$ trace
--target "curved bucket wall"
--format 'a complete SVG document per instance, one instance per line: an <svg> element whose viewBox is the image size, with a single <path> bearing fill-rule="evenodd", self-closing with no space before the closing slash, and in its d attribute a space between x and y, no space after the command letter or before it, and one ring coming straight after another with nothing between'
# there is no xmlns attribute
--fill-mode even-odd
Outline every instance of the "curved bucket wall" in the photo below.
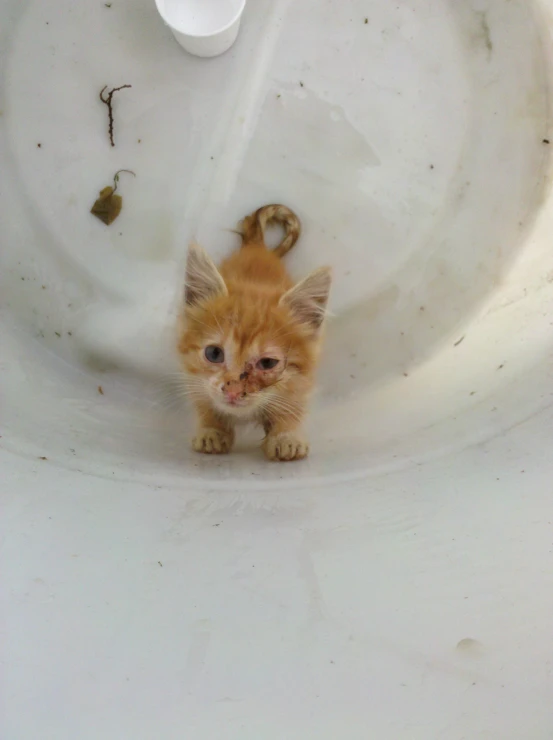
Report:
<svg viewBox="0 0 553 740"><path fill-rule="evenodd" d="M182 54L150 1L1 0L0 7L1 428L3 609L7 637L2 646L6 695L1 734L8 740L126 738L324 739L547 738L553 729L551 623L553 588L551 510L553 400L553 204L550 194L552 1L415 0L323 3L312 0L249 2L235 47L221 57L204 61ZM195 237L217 260L234 248L236 221L262 203L282 201L298 211L306 230L288 262L298 278L322 263L335 267L331 318L310 421L312 456L301 464L267 464L255 432L246 432L234 454L210 459L190 451L191 413L172 396L170 378L179 369L172 334L187 244ZM121 167L137 173L119 181L125 206L110 228L88 213L98 193ZM113 97L113 148L99 91L129 84Z"/></svg>

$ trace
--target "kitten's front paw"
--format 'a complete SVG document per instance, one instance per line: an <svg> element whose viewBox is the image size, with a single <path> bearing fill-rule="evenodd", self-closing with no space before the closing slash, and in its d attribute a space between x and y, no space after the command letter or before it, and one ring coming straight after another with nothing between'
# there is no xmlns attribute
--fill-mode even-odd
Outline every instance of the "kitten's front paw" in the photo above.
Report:
<svg viewBox="0 0 553 740"><path fill-rule="evenodd" d="M286 432L273 435L269 434L263 442L263 449L266 456L269 460L276 461L286 461L299 460L305 458L309 451L309 446L307 442L293 433Z"/></svg>
<svg viewBox="0 0 553 740"><path fill-rule="evenodd" d="M221 454L228 453L231 449L233 442L233 437L232 433L212 428L206 428L200 430L196 436L192 439L192 446L195 451L207 454Z"/></svg>

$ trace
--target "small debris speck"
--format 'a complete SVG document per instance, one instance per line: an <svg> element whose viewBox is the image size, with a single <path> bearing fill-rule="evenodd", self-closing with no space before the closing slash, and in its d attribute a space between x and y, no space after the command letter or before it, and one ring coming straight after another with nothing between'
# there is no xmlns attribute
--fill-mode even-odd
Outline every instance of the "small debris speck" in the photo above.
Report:
<svg viewBox="0 0 553 740"><path fill-rule="evenodd" d="M48 458L44 456L39 457L40 460L46 461Z"/></svg>
<svg viewBox="0 0 553 740"><path fill-rule="evenodd" d="M476 391L472 391L471 393L470 391L470 396L474 396L476 393Z"/></svg>
<svg viewBox="0 0 553 740"><path fill-rule="evenodd" d="M158 565L161 567L163 567L163 565L161 561L158 561Z"/></svg>
<svg viewBox="0 0 553 740"><path fill-rule="evenodd" d="M276 97L278 99L282 98L281 97L281 94L277 94Z"/></svg>
<svg viewBox="0 0 553 740"><path fill-rule="evenodd" d="M550 144L550 140L545 138L542 141L543 144Z"/></svg>
<svg viewBox="0 0 553 740"><path fill-rule="evenodd" d="M68 336L72 336L72 332L70 331L68 331L67 334Z"/></svg>
<svg viewBox="0 0 553 740"><path fill-rule="evenodd" d="M42 285L41 287L44 291L46 289L46 285Z"/></svg>
<svg viewBox="0 0 553 740"><path fill-rule="evenodd" d="M303 81L300 81L299 83L302 88L304 87L304 85Z"/></svg>
<svg viewBox="0 0 553 740"><path fill-rule="evenodd" d="M368 17L365 17L364 22L364 24L368 24L369 22L369 21Z"/></svg>
<svg viewBox="0 0 553 740"><path fill-rule="evenodd" d="M38 143L37 144L37 148L41 148L41 146L42 146L40 142Z"/></svg>
<svg viewBox="0 0 553 740"><path fill-rule="evenodd" d="M453 346L456 347L460 345L464 340L465 339L465 335L463 335L460 339L455 342Z"/></svg>
<svg viewBox="0 0 553 740"><path fill-rule="evenodd" d="M60 338L61 338L61 333L56 331L57 332L54 332L57 337Z"/></svg>
<svg viewBox="0 0 553 740"><path fill-rule="evenodd" d="M106 3L104 4L106 8L110 8L112 7L112 3Z"/></svg>
<svg viewBox="0 0 553 740"><path fill-rule="evenodd" d="M137 141L140 145L142 141L143 140L139 139Z"/></svg>
<svg viewBox="0 0 553 740"><path fill-rule="evenodd" d="M104 395L104 393L103 389L101 385L99 385L97 389L99 394L102 395Z"/></svg>
<svg viewBox="0 0 553 740"><path fill-rule="evenodd" d="M504 368L504 363L503 363L499 365L497 369L498 370L500 370Z"/></svg>
<svg viewBox="0 0 553 740"><path fill-rule="evenodd" d="M430 163L429 167L432 171L434 169L434 165L432 163L431 165Z"/></svg>
<svg viewBox="0 0 553 740"><path fill-rule="evenodd" d="M459 641L456 646L457 650L465 652L472 652L479 651L482 647L481 643L475 639L467 637Z"/></svg>
<svg viewBox="0 0 553 740"><path fill-rule="evenodd" d="M403 373L404 377L409 377L409 374L406 372Z"/></svg>

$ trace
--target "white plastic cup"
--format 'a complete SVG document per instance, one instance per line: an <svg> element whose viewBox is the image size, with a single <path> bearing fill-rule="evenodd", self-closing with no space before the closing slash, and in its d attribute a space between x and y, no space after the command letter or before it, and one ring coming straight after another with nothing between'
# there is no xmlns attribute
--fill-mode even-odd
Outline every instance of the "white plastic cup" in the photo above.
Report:
<svg viewBox="0 0 553 740"><path fill-rule="evenodd" d="M156 0L157 10L166 24L170 27L178 43L189 53L201 57L213 57L222 54L232 46L237 37L246 0Z"/></svg>

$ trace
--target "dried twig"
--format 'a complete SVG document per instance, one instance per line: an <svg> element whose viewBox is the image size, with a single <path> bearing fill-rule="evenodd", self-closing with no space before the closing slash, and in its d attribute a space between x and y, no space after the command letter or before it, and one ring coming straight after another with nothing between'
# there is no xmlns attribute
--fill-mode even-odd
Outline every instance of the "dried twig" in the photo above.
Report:
<svg viewBox="0 0 553 740"><path fill-rule="evenodd" d="M99 95L100 99L108 108L109 126L108 130L111 146L115 147L114 138L114 126L113 109L112 100L114 93L124 89L133 87L130 84L126 84L119 87L114 88L104 96L104 92L107 90L107 85L100 91Z"/></svg>

